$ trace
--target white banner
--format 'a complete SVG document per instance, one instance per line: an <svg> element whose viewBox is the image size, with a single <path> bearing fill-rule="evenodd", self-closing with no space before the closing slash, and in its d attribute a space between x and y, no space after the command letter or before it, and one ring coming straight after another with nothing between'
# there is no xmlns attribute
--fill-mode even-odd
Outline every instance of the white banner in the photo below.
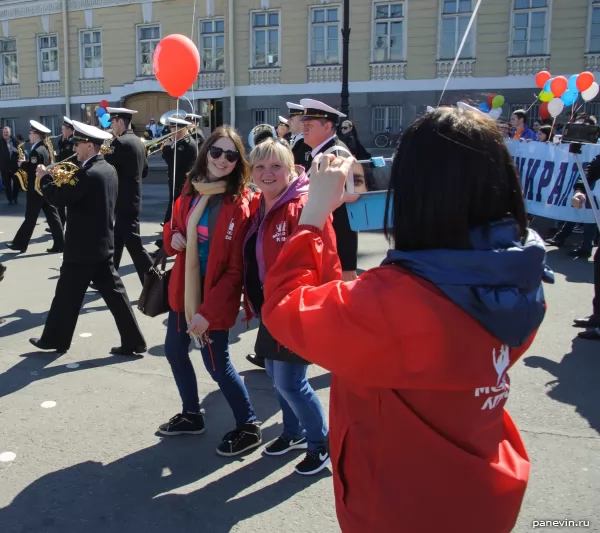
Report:
<svg viewBox="0 0 600 533"><path fill-rule="evenodd" d="M585 223L594 223L594 217L589 202L585 209L578 210L570 206L573 194L573 187L580 175L573 155L569 153L569 144L556 145L538 142L525 142L510 140L506 143L521 177L521 183L528 213L534 215L558 220ZM584 168L600 153L600 145L583 145L580 159ZM600 195L599 185L594 190L597 206Z"/></svg>

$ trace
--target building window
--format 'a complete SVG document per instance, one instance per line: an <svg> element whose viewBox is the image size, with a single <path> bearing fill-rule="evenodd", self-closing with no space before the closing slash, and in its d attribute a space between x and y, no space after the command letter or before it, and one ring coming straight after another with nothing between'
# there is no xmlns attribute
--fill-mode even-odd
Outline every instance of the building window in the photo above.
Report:
<svg viewBox="0 0 600 533"><path fill-rule="evenodd" d="M454 59L457 53L472 15L472 4L471 0L444 0L442 5L441 22L440 50L439 59ZM471 30L461 54L461 58L473 58L473 34Z"/></svg>
<svg viewBox="0 0 600 533"><path fill-rule="evenodd" d="M2 128L7 127L11 128L11 134L15 137L17 133L16 131L17 119L15 118L4 118L1 120L1 124Z"/></svg>
<svg viewBox="0 0 600 533"><path fill-rule="evenodd" d="M404 5L401 1L391 3L377 3L373 6L375 11L374 18L374 27L373 58L374 62L396 62L404 60Z"/></svg>
<svg viewBox="0 0 600 533"><path fill-rule="evenodd" d="M50 135L57 135L59 132L59 122L59 116L40 116L40 122L49 129L50 129L51 133Z"/></svg>
<svg viewBox="0 0 600 533"><path fill-rule="evenodd" d="M0 72L0 85L7 85L18 84L18 66L16 46L16 40L0 40L0 53L2 65L2 68Z"/></svg>
<svg viewBox="0 0 600 533"><path fill-rule="evenodd" d="M381 105L372 107L372 133L383 133L388 131L394 133L398 131L402 122L402 106L396 105Z"/></svg>
<svg viewBox="0 0 600 533"><path fill-rule="evenodd" d="M253 109L253 125L256 126L260 124L269 124L274 126L278 123L279 109L277 108L263 108L259 109Z"/></svg>
<svg viewBox="0 0 600 533"><path fill-rule="evenodd" d="M139 68L138 75L144 77L154 75L153 68L153 56L156 48L160 41L160 25L153 25L151 26L138 26L138 52Z"/></svg>
<svg viewBox="0 0 600 533"><path fill-rule="evenodd" d="M593 53L600 53L600 0L593 0L591 6L591 22L589 38L588 52Z"/></svg>
<svg viewBox="0 0 600 533"><path fill-rule="evenodd" d="M224 19L206 20L200 22L200 45L202 66L201 67L201 72L220 71L224 71Z"/></svg>
<svg viewBox="0 0 600 533"><path fill-rule="evenodd" d="M547 55L547 36L548 0L514 0L513 24L512 33L512 56L516 57Z"/></svg>
<svg viewBox="0 0 600 533"><path fill-rule="evenodd" d="M89 31L83 31L80 33L82 72L83 79L99 79L103 78L102 43L101 30L91 30Z"/></svg>
<svg viewBox="0 0 600 533"><path fill-rule="evenodd" d="M280 20L279 12L269 12L252 13L253 64L253 68L271 68L280 66L279 59L279 18Z"/></svg>
<svg viewBox="0 0 600 533"><path fill-rule="evenodd" d="M339 9L335 7L317 8L311 10L311 40L310 44L311 56L311 65L340 64L340 42Z"/></svg>
<svg viewBox="0 0 600 533"><path fill-rule="evenodd" d="M59 81L58 49L58 35L45 35L38 37L39 78L41 82Z"/></svg>

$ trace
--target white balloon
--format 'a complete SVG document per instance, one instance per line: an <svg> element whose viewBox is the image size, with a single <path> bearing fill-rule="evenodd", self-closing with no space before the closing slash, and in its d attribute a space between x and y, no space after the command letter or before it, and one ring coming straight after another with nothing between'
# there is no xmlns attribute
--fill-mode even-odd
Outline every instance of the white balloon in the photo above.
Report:
<svg viewBox="0 0 600 533"><path fill-rule="evenodd" d="M590 88L589 88L585 91L581 92L581 95L584 101L589 101L593 99L597 96L600 91L600 87L598 83L594 82Z"/></svg>
<svg viewBox="0 0 600 533"><path fill-rule="evenodd" d="M491 110L488 114L492 119L497 120L501 117L503 109L501 107L499 108L495 108Z"/></svg>
<svg viewBox="0 0 600 533"><path fill-rule="evenodd" d="M559 98L555 98L549 102L548 105L548 110L551 116L553 117L557 117L563 111L565 106L563 101Z"/></svg>
<svg viewBox="0 0 600 533"><path fill-rule="evenodd" d="M82 110L85 110L86 109L86 105L82 103L80 107L81 107Z"/></svg>

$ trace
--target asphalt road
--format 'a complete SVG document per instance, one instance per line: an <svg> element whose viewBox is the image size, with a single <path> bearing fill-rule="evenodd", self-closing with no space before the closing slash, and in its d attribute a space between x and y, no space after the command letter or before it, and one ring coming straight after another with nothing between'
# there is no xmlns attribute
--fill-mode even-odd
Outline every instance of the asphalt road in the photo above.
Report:
<svg viewBox="0 0 600 533"><path fill-rule="evenodd" d="M163 349L166 328L163 316L152 320L137 313L150 350L143 359L127 360L109 355L109 348L120 343L113 320L96 292L87 293L71 351L60 357L33 351L26 339L40 335L55 286L62 257L44 253L50 242L41 218L28 253L20 257L0 246L0 260L9 267L0 289L0 317L8 318L0 333L0 533L191 533L262 532L337 533L330 472L306 479L292 473L300 454L267 459L257 451L243 458L224 460L213 452L224 433L233 428L233 419L224 400L202 366L199 356L195 358L200 392L207 414L207 432L202 436L161 438L155 434L157 426L178 412L181 406ZM533 531L533 520L590 520L590 528L575 528L600 532L599 496L600 492L600 343L574 340L577 331L571 327L571 318L590 314L592 263L570 260L564 251L550 250L549 261L556 272L557 284L546 287L549 311L533 346L511 373L511 392L508 408L522 431L534 467L516 533ZM269 378L245 361L245 355L252 351L256 327L238 324L232 333L232 354L263 424L265 441L276 437L281 432L281 418ZM166 185L147 184L144 188L143 237L151 251L166 204ZM380 263L387 244L380 234L360 234L360 267L365 269ZM25 206L9 207L0 199L0 243L11 240L21 222ZM141 288L127 253L121 271L130 298L136 301ZM329 375L320 368L310 367L311 382L327 408ZM448 525L446 531L460 531L460 525ZM453 480L439 479L451 489ZM161 182L158 173L150 181Z"/></svg>

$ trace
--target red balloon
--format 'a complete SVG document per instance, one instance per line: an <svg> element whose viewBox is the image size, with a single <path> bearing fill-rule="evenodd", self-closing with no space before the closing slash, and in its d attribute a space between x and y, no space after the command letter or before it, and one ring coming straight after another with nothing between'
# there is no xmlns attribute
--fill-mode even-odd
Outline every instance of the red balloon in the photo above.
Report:
<svg viewBox="0 0 600 533"><path fill-rule="evenodd" d="M108 101L104 99L100 102L99 107L106 109L109 105Z"/></svg>
<svg viewBox="0 0 600 533"><path fill-rule="evenodd" d="M540 105L539 109L539 113L540 117L544 120L551 118L551 115L548 109L548 102L544 102Z"/></svg>
<svg viewBox="0 0 600 533"><path fill-rule="evenodd" d="M491 94L488 98L487 102L491 110L493 107L493 102L494 98L498 95L495 94Z"/></svg>
<svg viewBox="0 0 600 533"><path fill-rule="evenodd" d="M587 71L580 74L577 79L577 87L580 92L584 92L591 87L595 80L594 76L591 72L587 72Z"/></svg>
<svg viewBox="0 0 600 533"><path fill-rule="evenodd" d="M568 81L566 77L562 76L557 76L551 83L551 91L555 97L559 98L561 96L567 91L568 87Z"/></svg>
<svg viewBox="0 0 600 533"><path fill-rule="evenodd" d="M536 84L539 88L543 89L546 83L551 79L551 75L550 72L546 71L540 71L536 76Z"/></svg>
<svg viewBox="0 0 600 533"><path fill-rule="evenodd" d="M200 68L200 57L197 47L188 37L178 34L172 34L162 39L155 50L153 58L153 66L156 77L163 88L173 97L180 97L184 95L197 78Z"/></svg>

